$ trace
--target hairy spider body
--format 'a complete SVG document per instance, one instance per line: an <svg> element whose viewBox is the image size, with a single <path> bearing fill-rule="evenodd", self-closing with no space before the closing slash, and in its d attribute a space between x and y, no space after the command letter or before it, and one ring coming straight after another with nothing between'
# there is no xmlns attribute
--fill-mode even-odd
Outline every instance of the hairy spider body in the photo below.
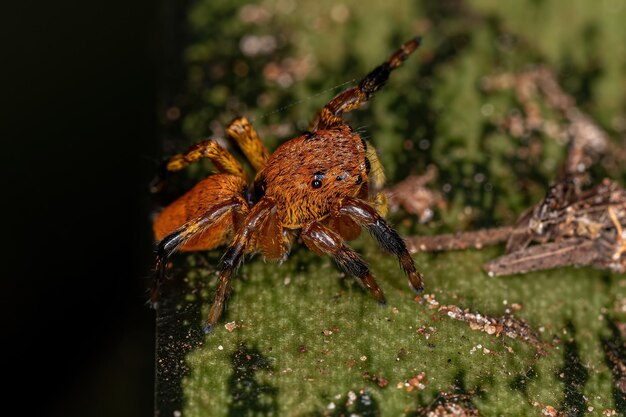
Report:
<svg viewBox="0 0 626 417"><path fill-rule="evenodd" d="M210 332L221 315L235 269L240 265L245 254L259 252L269 260L285 260L297 235L315 254L332 256L342 269L349 273L381 303L385 301L383 293L371 274L366 263L345 242L358 237L362 228L367 229L385 251L396 255L413 289L418 292L422 290L423 280L399 235L385 220L386 200L380 190L384 181L383 171L373 148L346 124L342 117L343 113L357 109L385 84L391 71L399 66L419 45L418 37L406 43L387 60L364 78L358 86L337 95L316 115L309 132L285 142L270 155L249 122L243 117L233 120L227 129L228 136L236 142L256 172L254 181L249 183L242 165L214 141L206 140L169 159L164 168L163 173L178 171L202 158L209 158L219 172L206 178L163 210L156 218L153 227L158 244L157 267L151 298L155 303L169 256L178 251L209 250L224 244L229 244L223 256L220 277L211 309L205 325L205 332Z"/></svg>

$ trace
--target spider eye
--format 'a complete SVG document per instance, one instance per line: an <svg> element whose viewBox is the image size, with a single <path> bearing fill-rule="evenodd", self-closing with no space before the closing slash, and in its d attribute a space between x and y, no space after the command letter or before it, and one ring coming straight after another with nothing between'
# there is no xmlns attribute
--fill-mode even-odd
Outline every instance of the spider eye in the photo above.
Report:
<svg viewBox="0 0 626 417"><path fill-rule="evenodd" d="M316 189L321 187L322 185L322 181L318 179L316 179L312 181L312 187Z"/></svg>

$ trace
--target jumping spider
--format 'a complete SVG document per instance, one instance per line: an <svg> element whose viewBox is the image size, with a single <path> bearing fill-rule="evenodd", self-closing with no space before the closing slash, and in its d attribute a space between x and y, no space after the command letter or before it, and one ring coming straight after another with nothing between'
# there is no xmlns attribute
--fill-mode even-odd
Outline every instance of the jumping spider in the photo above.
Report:
<svg viewBox="0 0 626 417"><path fill-rule="evenodd" d="M384 295L362 258L344 242L358 237L362 226L371 233L382 249L397 256L412 288L419 293L423 288L423 276L416 268L402 238L383 218L387 210L386 198L380 191L384 182L384 174L374 149L342 119L344 113L357 109L385 84L390 74L419 46L421 39L415 38L405 43L383 63L367 75L357 86L335 96L316 116L307 132L284 143L270 154L246 118L241 117L232 121L227 129L228 136L236 142L256 172L254 182L250 184L241 164L215 141L205 140L191 147L187 152L173 156L164 165L163 173L179 171L202 158L208 158L219 172L201 181L185 194L169 205L156 217L153 227L158 244L155 276L151 291L151 301L155 304L169 257L177 251L194 251L207 250L229 243L222 259L221 272L214 301L204 327L206 334L212 330L222 313L234 272L248 253L261 252L266 259L285 260L297 235L310 250L319 255L328 254L348 273L352 275L381 303L385 302Z"/></svg>

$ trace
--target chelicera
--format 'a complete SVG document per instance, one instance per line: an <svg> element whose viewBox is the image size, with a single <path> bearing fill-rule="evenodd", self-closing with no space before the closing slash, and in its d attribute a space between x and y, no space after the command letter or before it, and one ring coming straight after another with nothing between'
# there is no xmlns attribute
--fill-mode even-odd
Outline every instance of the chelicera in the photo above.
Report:
<svg viewBox="0 0 626 417"><path fill-rule="evenodd" d="M213 329L223 311L234 273L246 254L259 252L268 260L285 260L296 237L317 255L330 255L344 271L350 274L381 303L385 302L384 294L372 275L366 263L345 241L356 239L363 228L369 231L383 250L397 256L412 289L419 293L423 287L423 276L416 268L403 240L384 218L387 210L386 200L381 191L384 181L383 170L373 148L343 120L343 114L358 108L385 84L392 70L398 67L420 45L420 37L405 43L383 63L370 72L358 85L337 95L316 115L307 132L284 143L270 154L246 118L235 118L227 128L228 136L238 145L256 173L254 181L249 182L242 165L215 141L206 140L169 159L164 166L164 173L179 171L202 158L208 158L219 172L209 176L161 211L154 221L153 228L158 243L155 277L151 291L151 300L155 305L166 270L167 261L175 252L208 250L227 244L222 260L220 275L213 302L204 329L208 333Z"/></svg>

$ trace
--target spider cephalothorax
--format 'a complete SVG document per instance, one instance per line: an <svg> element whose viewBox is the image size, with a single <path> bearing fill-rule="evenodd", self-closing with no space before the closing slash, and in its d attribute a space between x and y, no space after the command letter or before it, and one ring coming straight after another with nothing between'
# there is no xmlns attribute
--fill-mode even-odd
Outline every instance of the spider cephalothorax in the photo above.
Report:
<svg viewBox="0 0 626 417"><path fill-rule="evenodd" d="M206 178L181 197L163 209L156 219L153 226L158 245L156 273L151 296L155 304L168 259L176 251L209 250L223 244L228 244L222 260L221 273L213 303L204 330L210 332L222 313L233 273L247 253L261 252L267 259L278 260L286 258L295 236L299 235L308 248L320 255L329 254L347 272L351 274L380 302L384 302L384 294L370 273L366 263L344 242L358 237L362 227L367 229L383 249L397 256L412 288L419 293L423 286L422 275L416 269L403 241L384 219L386 202L380 189L385 179L375 152L342 118L343 113L357 109L382 87L392 70L398 67L419 45L421 39L417 38L406 43L387 60L364 78L358 86L337 95L315 117L309 132L283 143L271 156L246 118L234 119L227 129L228 136L237 143L256 172L255 181L249 182L242 165L214 140L206 140L169 159L165 166L165 172L177 171L202 158L209 158L219 172Z"/></svg>

